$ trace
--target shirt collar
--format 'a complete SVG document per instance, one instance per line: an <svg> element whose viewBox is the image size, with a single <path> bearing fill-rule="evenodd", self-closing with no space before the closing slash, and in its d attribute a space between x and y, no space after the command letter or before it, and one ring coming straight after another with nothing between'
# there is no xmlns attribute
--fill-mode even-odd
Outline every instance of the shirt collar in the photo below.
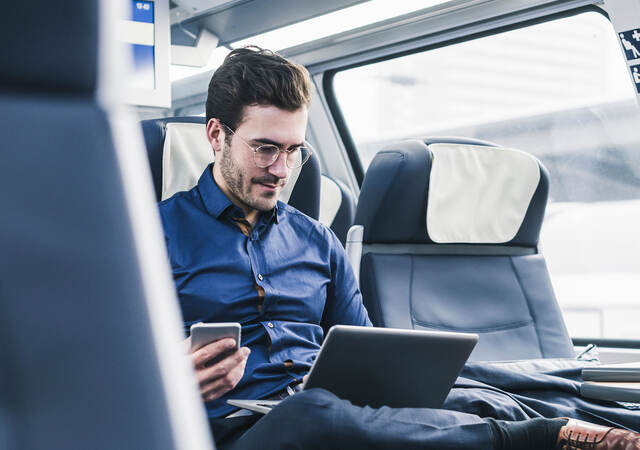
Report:
<svg viewBox="0 0 640 450"><path fill-rule="evenodd" d="M212 171L214 163L210 163L199 178L197 186L205 208L210 215L218 219L226 212L236 209L242 211L238 207L234 205L219 187L214 180ZM274 222L278 224L278 203L272 210L261 214L261 219L266 223ZM241 212L238 213L242 216Z"/></svg>
<svg viewBox="0 0 640 450"><path fill-rule="evenodd" d="M268 223L272 222L279 223L280 209L278 208L279 200L271 211L264 213L265 217L265 222Z"/></svg>
<svg viewBox="0 0 640 450"><path fill-rule="evenodd" d="M210 163L199 178L197 186L205 208L209 214L217 219L228 209L234 206L232 202L228 198L220 189L213 179L213 172L212 174L213 163Z"/></svg>

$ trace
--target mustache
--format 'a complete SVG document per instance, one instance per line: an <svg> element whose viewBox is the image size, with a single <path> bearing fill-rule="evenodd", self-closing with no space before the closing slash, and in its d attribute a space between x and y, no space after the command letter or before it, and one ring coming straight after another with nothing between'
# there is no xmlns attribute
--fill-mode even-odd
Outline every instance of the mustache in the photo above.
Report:
<svg viewBox="0 0 640 450"><path fill-rule="evenodd" d="M266 175L264 176L251 178L251 182L253 183L266 184L279 185L283 186L287 183L288 179L284 178L279 178L275 176L271 175Z"/></svg>

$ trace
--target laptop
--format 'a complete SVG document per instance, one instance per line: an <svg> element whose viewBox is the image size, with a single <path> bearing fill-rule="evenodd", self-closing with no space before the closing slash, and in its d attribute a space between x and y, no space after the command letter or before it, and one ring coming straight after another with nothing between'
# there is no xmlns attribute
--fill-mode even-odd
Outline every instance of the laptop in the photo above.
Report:
<svg viewBox="0 0 640 450"><path fill-rule="evenodd" d="M395 408L404 407L437 408L441 406L478 340L477 334L336 325L330 329L309 373L304 389L322 388L331 392L340 398L348 400L355 405L376 407L387 406ZM228 404L260 413L267 414L281 400L252 400L228 399Z"/></svg>

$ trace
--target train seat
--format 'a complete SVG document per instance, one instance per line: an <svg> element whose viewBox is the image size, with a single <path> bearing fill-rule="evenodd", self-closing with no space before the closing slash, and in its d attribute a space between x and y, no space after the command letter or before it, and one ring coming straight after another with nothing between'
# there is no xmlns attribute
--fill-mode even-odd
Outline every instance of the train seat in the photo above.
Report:
<svg viewBox="0 0 640 450"><path fill-rule="evenodd" d="M0 130L6 151L0 152L0 246L2 253L0 260L0 379L0 448L70 450L214 448L191 366L184 352L180 315L163 243L160 220L156 215L143 213L155 209L140 131L115 100L120 86L114 61L117 2L110 0L71 0L63 2L39 0L15 3L0 16L0 28L6 32L0 59ZM21 38L10 36L20 23Z"/></svg>
<svg viewBox="0 0 640 450"><path fill-rule="evenodd" d="M168 198L178 191L187 190L193 187L204 169L213 159L213 152L206 138L204 129L205 117L194 116L142 120L141 124L145 140L157 201ZM326 175L322 175L318 158L313 156L303 167L292 173L292 178L281 195L280 199L331 228L336 234L344 245L347 232L353 221L355 210L354 196L344 184Z"/></svg>
<svg viewBox="0 0 640 450"><path fill-rule="evenodd" d="M546 169L532 156L520 151L496 147L486 142L463 139L440 138L423 141L410 140L388 145L375 156L365 176L356 211L355 224L351 229L347 241L347 252L359 277L365 304L375 326L458 331L479 333L480 340L469 360L502 360L574 357L574 352L552 288L544 258L538 251L538 240L548 196L548 177Z"/></svg>
<svg viewBox="0 0 640 450"><path fill-rule="evenodd" d="M347 233L353 222L355 215L355 197L351 190L342 182L327 175L323 174L321 178L321 189L319 218L318 220L332 229L342 244L345 245Z"/></svg>
<svg viewBox="0 0 640 450"><path fill-rule="evenodd" d="M141 123L152 173L157 200L160 201L170 197L177 192L190 189L196 184L205 167L215 158L205 134L205 117L178 117L143 120ZM320 204L320 167L317 158L313 157L299 169L293 171L290 181L280 195L280 200L293 206L316 220L319 216Z"/></svg>

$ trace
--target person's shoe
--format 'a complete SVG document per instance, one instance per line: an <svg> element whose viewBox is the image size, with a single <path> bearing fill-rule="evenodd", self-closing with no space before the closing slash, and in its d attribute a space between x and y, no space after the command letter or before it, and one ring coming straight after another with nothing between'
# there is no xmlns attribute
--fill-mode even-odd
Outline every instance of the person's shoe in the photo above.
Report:
<svg viewBox="0 0 640 450"><path fill-rule="evenodd" d="M612 427L606 427L570 418L566 425L562 427L559 433L557 443L557 449L563 450L640 450L640 433L625 430Z"/></svg>

